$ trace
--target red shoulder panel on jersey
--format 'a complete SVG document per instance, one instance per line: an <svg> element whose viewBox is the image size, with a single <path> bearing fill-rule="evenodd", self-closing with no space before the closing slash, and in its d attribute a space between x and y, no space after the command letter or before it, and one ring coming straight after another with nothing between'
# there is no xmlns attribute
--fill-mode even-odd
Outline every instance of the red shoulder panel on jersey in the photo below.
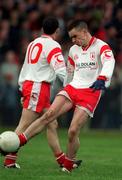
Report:
<svg viewBox="0 0 122 180"><path fill-rule="evenodd" d="M68 55L68 60L72 66L75 66L75 64L71 57L69 56Z"/></svg>
<svg viewBox="0 0 122 180"><path fill-rule="evenodd" d="M47 60L49 64L51 60L54 55L60 52L62 52L62 50L61 49L57 47L58 48L54 48L48 55Z"/></svg>
<svg viewBox="0 0 122 180"><path fill-rule="evenodd" d="M100 52L100 56L104 51L108 50L110 50L112 49L108 46L110 45L105 45L101 47Z"/></svg>

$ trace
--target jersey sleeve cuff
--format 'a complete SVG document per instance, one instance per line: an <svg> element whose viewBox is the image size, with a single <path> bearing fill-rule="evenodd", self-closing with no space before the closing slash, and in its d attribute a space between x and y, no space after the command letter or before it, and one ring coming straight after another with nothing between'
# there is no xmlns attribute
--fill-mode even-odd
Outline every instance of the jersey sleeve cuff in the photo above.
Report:
<svg viewBox="0 0 122 180"><path fill-rule="evenodd" d="M107 81L107 77L105 76L99 75L101 76L98 76L97 80L102 80Z"/></svg>

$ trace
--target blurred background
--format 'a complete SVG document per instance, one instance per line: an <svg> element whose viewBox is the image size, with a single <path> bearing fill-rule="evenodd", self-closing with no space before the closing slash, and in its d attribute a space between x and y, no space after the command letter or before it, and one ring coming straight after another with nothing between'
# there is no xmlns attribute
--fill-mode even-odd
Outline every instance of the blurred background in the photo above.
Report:
<svg viewBox="0 0 122 180"><path fill-rule="evenodd" d="M98 107L93 118L88 122L87 128L106 129L122 129L122 1L118 0L0 0L0 126L10 127L15 127L18 123L21 114L21 110L20 95L17 82L19 73L24 60L26 49L30 41L41 35L42 22L45 17L49 15L53 15L58 18L60 24L61 30L61 36L59 37L59 41L62 46L64 56L66 61L67 61L68 52L71 45L66 29L67 24L73 19L82 19L88 23L91 33L98 38L108 43L111 47L114 53L116 61L116 65L110 88L106 90L102 97ZM68 127L70 123L72 115L72 110L70 112L62 116L58 119L60 127ZM61 86L61 82L56 78L56 83L52 87L52 91L51 102Z"/></svg>

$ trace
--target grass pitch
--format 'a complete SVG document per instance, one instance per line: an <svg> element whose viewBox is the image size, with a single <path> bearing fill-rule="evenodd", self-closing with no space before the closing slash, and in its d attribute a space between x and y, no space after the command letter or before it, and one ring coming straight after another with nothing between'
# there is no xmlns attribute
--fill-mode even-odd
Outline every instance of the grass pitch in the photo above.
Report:
<svg viewBox="0 0 122 180"><path fill-rule="evenodd" d="M73 179L80 180L122 180L122 132L92 131L82 132L80 137L81 143L80 148L78 154L78 158L83 160L82 166L75 170L69 174L62 172L55 162L55 160L51 151L47 144L45 132L32 139L28 144L23 147L19 153L18 163L22 166L20 170L14 169L4 169L2 165L3 157L0 157L0 179L3 180L75 180ZM60 130L59 135L62 147L64 151L66 150L67 136L67 130Z"/></svg>

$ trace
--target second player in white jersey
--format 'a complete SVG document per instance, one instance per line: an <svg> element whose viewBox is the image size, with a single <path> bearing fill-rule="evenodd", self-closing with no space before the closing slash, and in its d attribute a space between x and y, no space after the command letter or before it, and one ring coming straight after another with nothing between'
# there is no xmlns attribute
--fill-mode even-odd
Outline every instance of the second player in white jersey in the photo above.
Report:
<svg viewBox="0 0 122 180"><path fill-rule="evenodd" d="M25 131L28 127L50 107L50 91L51 83L57 75L62 81L66 75L66 69L64 59L62 55L61 48L58 42L56 42L57 37L59 30L59 24L57 19L53 17L47 17L42 24L42 29L44 34L40 37L32 41L29 45L26 52L24 63L21 70L19 78L19 82L22 99L22 111L20 120L18 125L15 131L18 135ZM57 120L51 123L47 127L47 138L50 146L56 159L56 162L62 167L62 159L64 159L64 154L61 149L58 139L56 128L57 128ZM16 168L20 167L16 164L17 156L16 152L5 155L4 166L8 168ZM24 136L19 135L23 138Z"/></svg>
<svg viewBox="0 0 122 180"><path fill-rule="evenodd" d="M94 37L92 37L87 48L83 49L82 47L77 45L74 45L70 48L68 62L69 69L68 67L69 76L71 76L71 72L75 71L74 72L74 75L72 80L70 83L73 87L78 88L88 88L95 82L99 75L100 76L104 76L107 78L106 82L106 86L107 88L110 84L111 78L113 71L115 62L113 54L111 48L106 43L101 40Z"/></svg>

